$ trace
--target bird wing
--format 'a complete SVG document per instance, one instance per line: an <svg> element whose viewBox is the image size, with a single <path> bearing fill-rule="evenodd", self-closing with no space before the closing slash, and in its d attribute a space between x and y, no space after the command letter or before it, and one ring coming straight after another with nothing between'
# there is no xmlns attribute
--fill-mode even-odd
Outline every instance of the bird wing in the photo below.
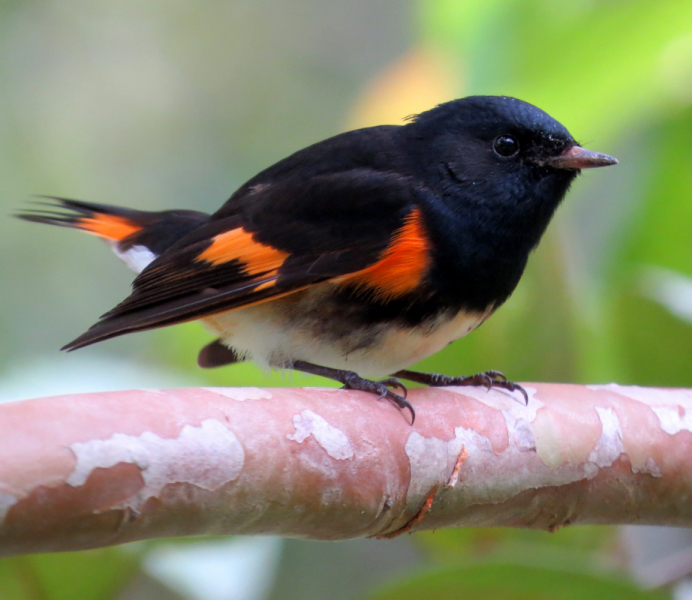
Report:
<svg viewBox="0 0 692 600"><path fill-rule="evenodd" d="M81 336L64 348L71 350L127 333L170 325L268 301L328 280L366 291L375 299L383 302L409 294L422 282L429 265L429 245L418 190L410 179L396 174L362 168L305 178L293 177L274 183L263 182L240 190L207 222L186 236L151 263L134 281L132 294Z"/></svg>

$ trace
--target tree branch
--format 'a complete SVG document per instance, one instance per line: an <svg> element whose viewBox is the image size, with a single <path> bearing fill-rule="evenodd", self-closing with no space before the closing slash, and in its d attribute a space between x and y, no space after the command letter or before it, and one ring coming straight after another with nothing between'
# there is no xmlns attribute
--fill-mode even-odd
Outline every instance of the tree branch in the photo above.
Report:
<svg viewBox="0 0 692 600"><path fill-rule="evenodd" d="M0 405L0 555L90 548L156 537L209 534L271 534L328 540L367 536L390 537L408 531L463 526L505 526L556 529L567 524L622 523L692 526L692 390L667 390L630 387L527 384L528 407L519 394L480 388L414 389L409 396L418 414L414 428L397 408L366 393L329 389L196 388L162 391L146 390L61 396Z"/></svg>

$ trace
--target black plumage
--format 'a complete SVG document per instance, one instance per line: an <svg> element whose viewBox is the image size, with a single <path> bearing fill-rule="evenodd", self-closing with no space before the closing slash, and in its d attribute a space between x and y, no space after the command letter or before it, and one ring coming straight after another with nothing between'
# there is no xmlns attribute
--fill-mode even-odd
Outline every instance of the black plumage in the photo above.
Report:
<svg viewBox="0 0 692 600"><path fill-rule="evenodd" d="M132 221L139 229L114 242L122 253L138 245L152 252L152 260L135 279L132 294L66 348L71 350L122 334L202 318L223 342L208 348L200 360L206 367L236 361L247 356L273 367L290 367L335 377L350 386L379 392L406 406L405 399L378 383L343 375L353 364L375 374L408 373L406 359L421 358L477 326L505 301L517 285L532 249L536 246L579 169L614 164L616 159L580 148L564 126L536 107L513 98L480 96L451 101L419 115L403 126L382 126L350 131L307 147L269 167L242 185L217 212L209 216L189 211L149 213L62 200L62 204L78 216L85 211L99 211ZM257 323L257 337L272 329L277 347L252 340L252 334L234 331L227 311ZM22 214L28 220L79 227L82 222L62 213ZM491 383L514 389L501 375L455 379L456 383ZM411 352L387 347L394 337L410 330Z"/></svg>

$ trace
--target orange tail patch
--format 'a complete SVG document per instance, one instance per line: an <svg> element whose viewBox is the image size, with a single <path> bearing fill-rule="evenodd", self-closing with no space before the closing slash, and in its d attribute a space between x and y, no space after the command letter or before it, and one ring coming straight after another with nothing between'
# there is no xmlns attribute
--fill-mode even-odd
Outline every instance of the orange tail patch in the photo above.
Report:
<svg viewBox="0 0 692 600"><path fill-rule="evenodd" d="M143 228L122 217L105 214L95 214L92 216L78 218L75 224L77 228L112 241L120 241L126 237L139 231Z"/></svg>

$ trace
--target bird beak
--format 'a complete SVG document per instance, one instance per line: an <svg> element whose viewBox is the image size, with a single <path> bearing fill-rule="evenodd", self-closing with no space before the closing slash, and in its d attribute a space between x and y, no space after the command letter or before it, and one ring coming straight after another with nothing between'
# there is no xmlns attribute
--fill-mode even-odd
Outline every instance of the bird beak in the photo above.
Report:
<svg viewBox="0 0 692 600"><path fill-rule="evenodd" d="M544 164L555 168L566 169L578 169L593 168L613 165L618 163L617 159L608 155L588 150L576 145L565 151L561 154L555 157L549 158Z"/></svg>

